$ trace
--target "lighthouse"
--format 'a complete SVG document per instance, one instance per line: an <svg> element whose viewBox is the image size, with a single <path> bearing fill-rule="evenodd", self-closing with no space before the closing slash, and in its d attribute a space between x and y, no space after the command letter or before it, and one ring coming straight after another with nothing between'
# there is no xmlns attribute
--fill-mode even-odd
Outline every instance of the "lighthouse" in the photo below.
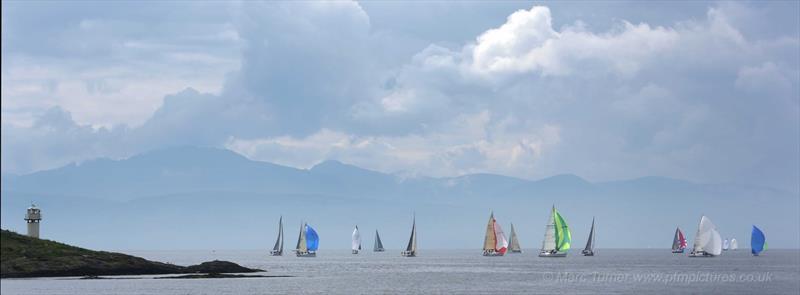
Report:
<svg viewBox="0 0 800 295"><path fill-rule="evenodd" d="M41 212L39 208L37 208L35 204L31 204L31 206L27 210L25 217L27 224L27 232L28 236L35 238L39 238L39 226L41 219Z"/></svg>

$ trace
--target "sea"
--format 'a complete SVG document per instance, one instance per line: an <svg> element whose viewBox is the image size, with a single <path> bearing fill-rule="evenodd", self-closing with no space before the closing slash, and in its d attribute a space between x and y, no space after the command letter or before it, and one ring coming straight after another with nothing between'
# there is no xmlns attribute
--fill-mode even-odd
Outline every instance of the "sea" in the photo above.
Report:
<svg viewBox="0 0 800 295"><path fill-rule="evenodd" d="M483 257L480 250L422 250L418 251L418 257L400 257L400 249L381 252L365 251L355 256L348 250L320 250L316 258L299 258L290 253L280 257L268 256L268 250L150 251L124 251L130 254L153 260L188 265L216 259L232 261L248 267L264 269L264 275L286 275L291 277L202 279L156 279L152 276L126 276L89 280L68 278L2 279L0 283L2 295L23 294L257 294L800 294L800 250L771 249L761 256L753 257L748 250L726 251L721 256L710 258L690 258L685 254L672 254L669 249L597 249L595 257L584 257L576 250L564 258L539 258L535 249L499 257Z"/></svg>

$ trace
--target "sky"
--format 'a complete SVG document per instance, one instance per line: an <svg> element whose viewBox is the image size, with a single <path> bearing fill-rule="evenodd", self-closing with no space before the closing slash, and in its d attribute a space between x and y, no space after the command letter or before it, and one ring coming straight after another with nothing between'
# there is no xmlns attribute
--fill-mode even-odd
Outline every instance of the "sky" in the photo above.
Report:
<svg viewBox="0 0 800 295"><path fill-rule="evenodd" d="M100 157L123 158L151 150L184 145L227 148L253 159L306 169L328 158L379 171L411 175L452 176L473 173L497 173L531 180L569 172L596 182L653 175L703 182L759 185L797 192L800 186L800 5L797 1L727 2L579 2L249 2L132 2L2 1L2 173L24 174Z"/></svg>

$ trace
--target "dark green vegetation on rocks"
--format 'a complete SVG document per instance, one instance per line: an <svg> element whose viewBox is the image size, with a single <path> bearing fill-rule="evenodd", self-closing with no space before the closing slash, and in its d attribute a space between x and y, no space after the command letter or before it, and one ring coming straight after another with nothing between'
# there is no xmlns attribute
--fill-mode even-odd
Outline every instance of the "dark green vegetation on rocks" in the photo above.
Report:
<svg viewBox="0 0 800 295"><path fill-rule="evenodd" d="M262 270L246 268L231 262L219 261L213 261L187 267L148 260L138 257L119 253L100 251L95 251L68 245L54 241L32 238L3 229L0 235L0 278L26 277L75 276L130 275L166 274L191 273L232 273L261 272Z"/></svg>

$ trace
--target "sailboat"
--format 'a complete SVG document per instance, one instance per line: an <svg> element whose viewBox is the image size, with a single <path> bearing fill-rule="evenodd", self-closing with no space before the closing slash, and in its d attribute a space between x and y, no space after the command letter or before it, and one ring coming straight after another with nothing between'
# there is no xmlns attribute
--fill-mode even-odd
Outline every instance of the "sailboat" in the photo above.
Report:
<svg viewBox="0 0 800 295"><path fill-rule="evenodd" d="M553 205L551 212L546 228L545 235L541 250L538 257L567 257L567 252L570 248L571 236L567 223Z"/></svg>
<svg viewBox="0 0 800 295"><path fill-rule="evenodd" d="M511 223L511 234L509 244L509 253L522 253L522 252L518 239L513 223Z"/></svg>
<svg viewBox="0 0 800 295"><path fill-rule="evenodd" d="M761 252L765 251L767 249L767 245L764 233L760 229L753 225L751 236L751 253L755 256L759 256Z"/></svg>
<svg viewBox="0 0 800 295"><path fill-rule="evenodd" d="M375 232L375 239L373 251L376 252L384 252L385 250L382 243L379 235L377 229Z"/></svg>
<svg viewBox="0 0 800 295"><path fill-rule="evenodd" d="M723 241L722 248L723 251L727 251L728 250L730 246L729 241L728 239L724 239Z"/></svg>
<svg viewBox="0 0 800 295"><path fill-rule="evenodd" d="M730 250L732 250L734 251L738 249L738 241L734 238L732 238L730 244Z"/></svg>
<svg viewBox="0 0 800 295"><path fill-rule="evenodd" d="M502 229L499 223L497 223L494 217L492 212L489 219L486 230L484 243L483 250L483 256L503 256L506 251L508 246L508 242Z"/></svg>
<svg viewBox="0 0 800 295"><path fill-rule="evenodd" d="M356 226L352 234L352 254L358 254L361 249L361 237L357 226Z"/></svg>
<svg viewBox="0 0 800 295"><path fill-rule="evenodd" d="M687 242L682 232L679 227L676 229L673 241L672 248L672 253L684 253L684 250L687 246Z"/></svg>
<svg viewBox="0 0 800 295"><path fill-rule="evenodd" d="M400 252L403 257L416 257L417 247L416 229L415 224L415 216L412 221L412 229L410 238L407 246L405 250L405 251Z"/></svg>
<svg viewBox="0 0 800 295"><path fill-rule="evenodd" d="M593 217L593 220L590 232L585 248L581 253L585 256L594 256L594 250L593 252L595 241L595 221Z"/></svg>
<svg viewBox="0 0 800 295"><path fill-rule="evenodd" d="M305 222L301 226L297 244L295 252L297 257L315 257L318 249L319 243L319 237L315 230Z"/></svg>
<svg viewBox="0 0 800 295"><path fill-rule="evenodd" d="M283 231L284 233L282 222L282 215L279 220L279 224L278 235L277 239L273 248L270 252L271 256L282 256L284 248L284 236Z"/></svg>
<svg viewBox="0 0 800 295"><path fill-rule="evenodd" d="M722 252L722 240L720 235L715 226L710 219L703 215L701 218L695 238L693 249L689 256L692 257L712 257L720 255Z"/></svg>

